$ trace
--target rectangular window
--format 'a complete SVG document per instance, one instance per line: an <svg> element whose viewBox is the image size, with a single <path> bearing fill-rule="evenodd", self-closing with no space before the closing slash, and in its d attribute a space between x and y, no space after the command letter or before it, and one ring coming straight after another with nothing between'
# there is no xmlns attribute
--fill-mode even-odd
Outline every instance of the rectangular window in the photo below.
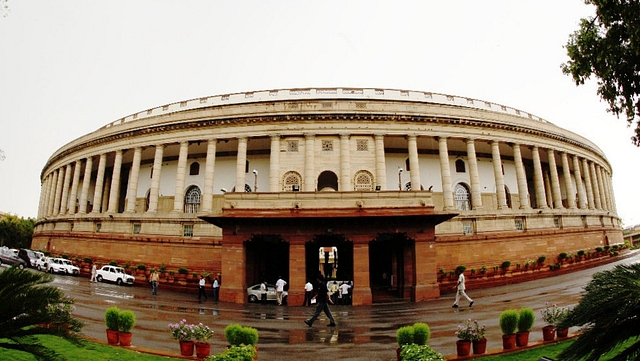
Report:
<svg viewBox="0 0 640 361"><path fill-rule="evenodd" d="M520 231L524 231L524 218L522 217L517 217L513 220L515 221L515 226L516 230Z"/></svg>
<svg viewBox="0 0 640 361"><path fill-rule="evenodd" d="M333 151L333 141L331 140L322 140L322 151Z"/></svg>
<svg viewBox="0 0 640 361"><path fill-rule="evenodd" d="M183 236L186 237L192 237L193 235L193 224L186 224L184 225L183 226Z"/></svg>
<svg viewBox="0 0 640 361"><path fill-rule="evenodd" d="M474 234L474 220L463 220L462 222L463 234L465 235L469 235Z"/></svg>
<svg viewBox="0 0 640 361"><path fill-rule="evenodd" d="M583 215L584 216L581 216L582 223L584 228L588 228L588 224L587 217Z"/></svg>
<svg viewBox="0 0 640 361"><path fill-rule="evenodd" d="M366 139L358 139L356 143L357 143L357 151L368 151L368 140Z"/></svg>
<svg viewBox="0 0 640 361"><path fill-rule="evenodd" d="M554 218L554 227L557 228L562 228L561 216L557 216L555 217Z"/></svg>
<svg viewBox="0 0 640 361"><path fill-rule="evenodd" d="M298 152L299 150L299 142L296 140L291 140L287 142L287 152Z"/></svg>
<svg viewBox="0 0 640 361"><path fill-rule="evenodd" d="M140 234L141 226L141 224L139 223L134 223L133 226L133 234Z"/></svg>
<svg viewBox="0 0 640 361"><path fill-rule="evenodd" d="M99 233L101 230L101 223L96 223L95 225L95 229L96 233Z"/></svg>

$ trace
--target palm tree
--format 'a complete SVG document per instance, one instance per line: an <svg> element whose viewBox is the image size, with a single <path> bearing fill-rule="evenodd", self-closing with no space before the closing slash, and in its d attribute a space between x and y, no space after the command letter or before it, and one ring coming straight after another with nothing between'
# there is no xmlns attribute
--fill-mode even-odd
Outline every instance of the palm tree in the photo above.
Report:
<svg viewBox="0 0 640 361"><path fill-rule="evenodd" d="M53 280L53 276L44 273L36 272L26 269L22 270L12 267L0 272L0 348L20 350L33 354L37 359L53 359L62 357L51 350L41 345L34 336L45 334L57 335L75 343L79 342L77 333L82 327L82 323L71 315L74 308L74 300L65 296L61 289L46 284Z"/></svg>
<svg viewBox="0 0 640 361"><path fill-rule="evenodd" d="M562 360L597 360L603 355L610 352L615 348L628 341L633 341L614 351L618 354L610 360L640 360L640 263L630 265L618 265L614 269L597 273L585 288L586 292L577 306L571 310L558 327L584 326L578 339L558 356Z"/></svg>

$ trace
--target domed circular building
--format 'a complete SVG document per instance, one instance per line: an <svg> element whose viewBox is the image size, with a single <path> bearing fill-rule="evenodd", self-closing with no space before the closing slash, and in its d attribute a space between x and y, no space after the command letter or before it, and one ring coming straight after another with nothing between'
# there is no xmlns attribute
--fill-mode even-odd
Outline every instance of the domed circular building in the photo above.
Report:
<svg viewBox="0 0 640 361"><path fill-rule="evenodd" d="M499 264L506 259L515 262L623 242L611 181L612 169L603 152L590 141L527 112L481 100L421 91L341 88L308 88L245 92L192 99L145 110L113 122L64 146L53 154L41 173L42 188L33 248L105 260L209 272L223 276L220 300L247 303L247 287L265 280L273 283L280 275L288 281L290 304L302 304L305 281L319 272L338 280L354 280L353 305L369 305L383 294L418 301L439 297L437 271Z"/></svg>

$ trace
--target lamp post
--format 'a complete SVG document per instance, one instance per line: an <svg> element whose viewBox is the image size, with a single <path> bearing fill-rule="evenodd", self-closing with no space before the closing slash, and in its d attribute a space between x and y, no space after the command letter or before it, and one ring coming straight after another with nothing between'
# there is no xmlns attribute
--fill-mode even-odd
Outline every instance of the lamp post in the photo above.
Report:
<svg viewBox="0 0 640 361"><path fill-rule="evenodd" d="M403 170L404 169L400 168L398 170L398 185L400 192L402 189L402 178L401 173L402 175Z"/></svg>
<svg viewBox="0 0 640 361"><path fill-rule="evenodd" d="M257 192L258 190L258 171L254 169L253 171L254 177L254 192Z"/></svg>

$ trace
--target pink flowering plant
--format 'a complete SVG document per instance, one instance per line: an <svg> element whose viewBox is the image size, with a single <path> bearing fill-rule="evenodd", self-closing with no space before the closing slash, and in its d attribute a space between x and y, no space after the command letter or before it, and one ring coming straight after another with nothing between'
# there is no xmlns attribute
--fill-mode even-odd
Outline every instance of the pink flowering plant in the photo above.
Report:
<svg viewBox="0 0 640 361"><path fill-rule="evenodd" d="M545 308L541 310L541 315L545 323L549 325L556 326L565 318L568 313L569 313L570 309L565 307L559 307L555 304L550 305L547 301L545 304Z"/></svg>
<svg viewBox="0 0 640 361"><path fill-rule="evenodd" d="M471 341L477 341L481 340L485 338L486 329L486 325L480 325L477 320L467 319L463 324L459 324L455 333L460 340Z"/></svg>
<svg viewBox="0 0 640 361"><path fill-rule="evenodd" d="M173 338L180 341L191 341L194 337L194 324L187 324L185 318L178 323L174 324L169 324L168 326L171 331Z"/></svg>
<svg viewBox="0 0 640 361"><path fill-rule="evenodd" d="M210 327L205 325L201 323L197 325L193 326L193 333L194 337L197 342L201 342L208 343L211 339L213 336L214 331L210 329Z"/></svg>

